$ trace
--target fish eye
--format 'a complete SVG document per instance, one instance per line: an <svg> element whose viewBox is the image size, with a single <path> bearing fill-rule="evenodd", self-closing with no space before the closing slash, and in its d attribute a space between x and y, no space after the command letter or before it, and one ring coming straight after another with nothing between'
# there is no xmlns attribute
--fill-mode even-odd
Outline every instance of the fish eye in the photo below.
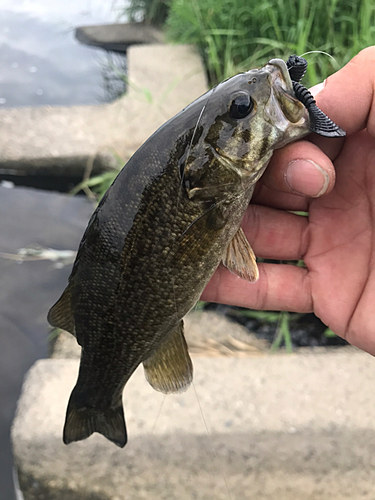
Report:
<svg viewBox="0 0 375 500"><path fill-rule="evenodd" d="M229 114L231 118L238 119L244 118L250 114L254 107L254 102L252 98L248 93L244 92L240 92L232 99L229 108Z"/></svg>

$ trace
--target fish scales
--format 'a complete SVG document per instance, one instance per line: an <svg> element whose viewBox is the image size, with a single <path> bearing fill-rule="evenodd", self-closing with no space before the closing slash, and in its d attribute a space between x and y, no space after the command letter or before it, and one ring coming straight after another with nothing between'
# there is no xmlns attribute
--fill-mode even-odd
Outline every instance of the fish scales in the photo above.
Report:
<svg viewBox="0 0 375 500"><path fill-rule="evenodd" d="M75 318L78 340L83 347L89 346L83 352L80 375L82 381L81 390L86 394L86 398L92 405L98 398L107 405L108 394L118 395L135 367L144 360L165 334L175 326L198 299L202 287L201 283L209 278L221 260L223 244L238 229L234 226L223 232L216 225L214 215L205 224L204 237L189 245L184 245L177 260L175 253L179 243L178 238L206 211L206 207L190 203L187 197L174 195L181 190L181 178L175 166L175 155L184 154L173 150L172 158L152 182L148 182L138 202L137 212L127 238L123 230L122 218L112 211L107 215L98 211L102 227L106 225L107 216L111 221L111 227L101 234L101 245L96 241L94 254L89 238L84 247L89 249L89 255L82 254L80 258L88 261L89 265L77 272L73 298L77 312ZM234 204L239 205L238 224L250 197L249 192L242 199L226 202L234 212ZM108 193L109 199L123 200L119 211L127 210L126 192ZM95 331L97 335L81 338L78 334L81 324L88 331ZM113 234L119 243L117 256L113 251ZM105 369L109 364L118 369L109 371ZM132 178L122 180L132 186ZM201 255L206 255L206 259L202 262ZM124 176L130 174L124 171Z"/></svg>
<svg viewBox="0 0 375 500"><path fill-rule="evenodd" d="M240 224L256 183L269 162L274 149L309 133L309 115L304 106L295 98L287 67L282 60L273 60L263 68L238 75L222 83L194 102L154 133L127 163L105 195L90 220L81 242L67 287L58 302L51 308L48 319L52 325L66 329L76 336L82 350L78 379L69 400L63 438L66 443L86 438L94 432L99 432L119 446L125 446L127 439L122 402L123 388L138 365L143 362L147 379L155 389L168 393L186 389L192 379L192 366L183 334L183 316L193 307L213 273L221 262L242 278L255 282L258 273L254 254L241 229Z"/></svg>

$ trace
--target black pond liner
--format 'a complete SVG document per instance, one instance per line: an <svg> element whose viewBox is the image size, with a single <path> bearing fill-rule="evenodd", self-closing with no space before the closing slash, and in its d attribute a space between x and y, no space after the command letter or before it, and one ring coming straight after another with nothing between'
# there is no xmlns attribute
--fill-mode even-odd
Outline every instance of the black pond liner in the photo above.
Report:
<svg viewBox="0 0 375 500"><path fill-rule="evenodd" d="M289 325L292 345L293 347L342 346L349 345L345 340L336 336L330 338L324 334L328 327L317 317L313 313L301 314L290 313L290 320ZM247 309L238 307L212 303L205 303L204 310L217 312L244 326L250 333L255 334L257 338L267 340L271 346L276 336L278 326L278 322L269 322L265 320L252 318L246 315ZM283 347L284 343L280 345Z"/></svg>

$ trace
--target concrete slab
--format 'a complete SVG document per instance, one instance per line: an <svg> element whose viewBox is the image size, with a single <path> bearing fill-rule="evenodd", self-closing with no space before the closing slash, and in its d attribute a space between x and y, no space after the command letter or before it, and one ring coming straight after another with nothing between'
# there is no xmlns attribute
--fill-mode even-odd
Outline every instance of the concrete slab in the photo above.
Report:
<svg viewBox="0 0 375 500"><path fill-rule="evenodd" d="M47 498L51 500L80 499L125 500L154 499L183 500L187 499L278 500L374 499L375 459L375 407L374 403L375 361L370 356L351 348L294 355L277 354L242 358L194 358L195 387L181 395L165 396L152 390L145 380L141 369L136 372L127 386L124 397L129 435L129 442L125 449L119 449L99 435L94 435L84 442L63 446L61 436L67 400L77 377L78 360L43 360L36 363L27 376L13 429L12 435L20 482L26 500Z"/></svg>
<svg viewBox="0 0 375 500"><path fill-rule="evenodd" d="M75 36L78 41L84 44L103 48L107 50L125 52L131 45L140 44L146 44L161 43L165 42L163 33L159 29L140 23L119 23L115 24L83 26L76 28Z"/></svg>
<svg viewBox="0 0 375 500"><path fill-rule="evenodd" d="M106 169L119 165L115 152L126 160L161 125L185 106L207 90L207 86L202 63L197 53L189 46L152 45L132 46L128 52L129 92L122 98L110 104L91 106L20 108L0 109L0 173L27 176L35 175L78 176L83 175L88 163L92 161L94 174Z"/></svg>

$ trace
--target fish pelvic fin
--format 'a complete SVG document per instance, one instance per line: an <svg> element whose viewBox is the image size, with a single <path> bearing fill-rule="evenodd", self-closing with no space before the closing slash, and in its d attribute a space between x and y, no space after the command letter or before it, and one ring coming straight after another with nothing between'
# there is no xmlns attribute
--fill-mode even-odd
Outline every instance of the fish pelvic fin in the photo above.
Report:
<svg viewBox="0 0 375 500"><path fill-rule="evenodd" d="M127 442L127 435L122 400L120 397L118 405L104 410L96 408L81 406L75 402L73 390L68 406L63 433L63 441L66 445L72 442L87 439L93 432L98 432L121 448L125 446Z"/></svg>
<svg viewBox="0 0 375 500"><path fill-rule="evenodd" d="M165 393L164 394L181 392L185 391L191 383L193 378L193 367L184 335L183 330L183 321L181 320L177 327L159 347L155 353L143 362L146 379L155 390Z"/></svg>
<svg viewBox="0 0 375 500"><path fill-rule="evenodd" d="M222 262L230 271L241 278L251 282L256 282L259 277L259 273L255 255L241 227L240 227L232 240L229 244Z"/></svg>
<svg viewBox="0 0 375 500"><path fill-rule="evenodd" d="M47 319L51 326L57 327L67 331L75 336L75 324L72 306L72 294L71 285L69 284L63 293L60 298L51 308L48 313Z"/></svg>

